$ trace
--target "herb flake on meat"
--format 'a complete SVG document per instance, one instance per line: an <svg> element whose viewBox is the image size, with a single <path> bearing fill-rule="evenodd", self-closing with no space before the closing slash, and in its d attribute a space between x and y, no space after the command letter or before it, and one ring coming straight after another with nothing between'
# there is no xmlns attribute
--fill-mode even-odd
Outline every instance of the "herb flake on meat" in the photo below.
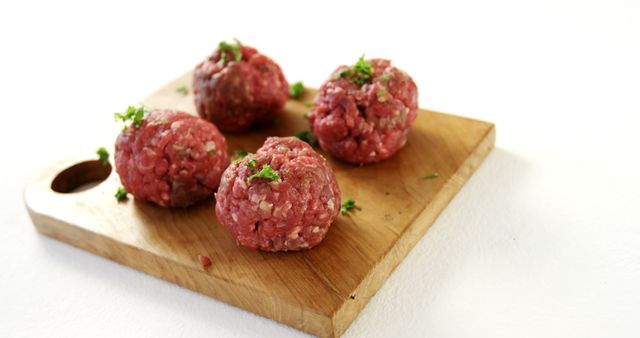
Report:
<svg viewBox="0 0 640 338"><path fill-rule="evenodd" d="M103 166L108 166L109 164L109 158L110 154L109 153L104 147L100 147L96 152L96 153L99 157L99 159Z"/></svg>
<svg viewBox="0 0 640 338"><path fill-rule="evenodd" d="M387 92L386 88L382 87L384 88L379 89L376 93L377 98L378 102L384 102L387 100L386 96Z"/></svg>
<svg viewBox="0 0 640 338"><path fill-rule="evenodd" d="M255 159L254 159L250 160L250 161L246 163L246 166L252 168L250 167L254 167L256 166L256 162Z"/></svg>
<svg viewBox="0 0 640 338"><path fill-rule="evenodd" d="M220 41L218 47L220 51L220 61L224 64L232 60L228 60L228 52L231 52L235 61L239 61L242 60L241 42L237 39L234 38L235 44L231 44L225 41Z"/></svg>
<svg viewBox="0 0 640 338"><path fill-rule="evenodd" d="M114 113L115 121L122 121L124 125L123 129L127 130L131 124L136 127L140 127L143 119L147 110L143 105L139 105L138 107L134 106L128 106L124 113L118 112ZM126 124L130 122L130 125Z"/></svg>
<svg viewBox="0 0 640 338"><path fill-rule="evenodd" d="M351 75L351 71L349 70L345 70L341 71L338 75L338 78L343 78L352 76Z"/></svg>
<svg viewBox="0 0 640 338"><path fill-rule="evenodd" d="M337 79L346 78L350 78L350 81L361 86L372 81L373 75L373 71L371 63L364 59L365 55L363 54L351 69L347 69L343 70L338 74Z"/></svg>
<svg viewBox="0 0 640 338"><path fill-rule="evenodd" d="M277 172L272 169L269 164L264 164L259 172L248 177L247 182L249 184L251 184L251 181L255 178L262 178L267 179L271 181L277 180L280 178Z"/></svg>
<svg viewBox="0 0 640 338"><path fill-rule="evenodd" d="M305 91L305 88L302 81L299 81L290 86L290 97L294 99L297 99L303 95Z"/></svg>
<svg viewBox="0 0 640 338"><path fill-rule="evenodd" d="M119 187L115 194L116 195L114 195L118 202L125 200L129 197L127 197L128 193L127 191L123 186Z"/></svg>
<svg viewBox="0 0 640 338"><path fill-rule="evenodd" d="M353 73L351 77L353 82L359 85L362 85L366 83L371 81L372 77L372 68L371 63L365 60L364 57L365 55L363 54L356 63L353 67Z"/></svg>
<svg viewBox="0 0 640 338"><path fill-rule="evenodd" d="M372 75L372 68L370 63L364 59L365 55L363 54L359 59L354 66L354 71L362 75L362 76L370 78Z"/></svg>
<svg viewBox="0 0 640 338"><path fill-rule="evenodd" d="M342 215L346 215L351 209L355 208L356 202L352 197L348 197L346 201L341 205L340 212Z"/></svg>

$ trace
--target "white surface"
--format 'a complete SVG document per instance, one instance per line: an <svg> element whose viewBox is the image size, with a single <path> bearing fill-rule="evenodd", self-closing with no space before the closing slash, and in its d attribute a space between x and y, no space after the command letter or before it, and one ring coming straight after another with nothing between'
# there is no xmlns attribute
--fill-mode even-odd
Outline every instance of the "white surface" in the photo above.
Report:
<svg viewBox="0 0 640 338"><path fill-rule="evenodd" d="M350 4L346 2L278 5L266 1L215 6L174 1L164 5L131 4L127 1L92 3L4 1L0 6L0 93L3 121L2 133L0 265L0 337L222 337L299 337L305 334L36 234L24 209L20 193L26 179L51 162L79 148L96 148L116 136L111 113L137 101L191 67L213 49L219 40L236 36L278 60L290 81L302 80L316 87L336 65L355 61L360 54L388 57L412 75L420 87L421 106L496 122L498 134L497 148L346 332L345 337L468 337L636 337L640 335L640 164L638 158L640 142L640 2L600 1L497 2L435 2L418 6L400 2Z"/></svg>

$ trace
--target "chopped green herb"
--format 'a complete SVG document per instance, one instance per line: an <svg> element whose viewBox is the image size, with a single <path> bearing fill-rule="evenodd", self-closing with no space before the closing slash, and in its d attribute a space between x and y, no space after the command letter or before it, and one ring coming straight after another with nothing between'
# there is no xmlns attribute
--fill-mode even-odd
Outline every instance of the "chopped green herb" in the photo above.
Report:
<svg viewBox="0 0 640 338"><path fill-rule="evenodd" d="M371 64L364 59L364 53L356 63L353 68L354 73L351 78L351 81L359 85L362 85L370 81L372 77L372 71Z"/></svg>
<svg viewBox="0 0 640 338"><path fill-rule="evenodd" d="M362 86L362 85L371 81L373 76L373 72L372 68L371 63L364 59L365 55L363 54L352 68L341 71L338 75L337 79L349 77L351 82Z"/></svg>
<svg viewBox="0 0 640 338"><path fill-rule="evenodd" d="M385 88L381 88L376 94L377 97L380 98L384 96L385 94L386 96L386 90Z"/></svg>
<svg viewBox="0 0 640 338"><path fill-rule="evenodd" d="M249 184L251 184L251 181L255 178L262 178L267 179L271 181L277 180L280 178L277 172L272 169L269 164L264 164L259 172L248 177L247 182Z"/></svg>
<svg viewBox="0 0 640 338"><path fill-rule="evenodd" d="M215 151L216 150L212 149L208 151L208 154L213 157L214 155L215 157Z"/></svg>
<svg viewBox="0 0 640 338"><path fill-rule="evenodd" d="M348 197L346 201L341 205L340 212L342 215L346 215L348 212L350 210L354 208L356 204L356 202L352 197Z"/></svg>
<svg viewBox="0 0 640 338"><path fill-rule="evenodd" d="M100 147L96 152L99 157L99 159L103 166L108 166L109 164L109 153L104 147Z"/></svg>
<svg viewBox="0 0 640 338"><path fill-rule="evenodd" d="M308 108L311 108L313 106L313 102L309 101L308 101L304 103L304 106Z"/></svg>
<svg viewBox="0 0 640 338"><path fill-rule="evenodd" d="M119 187L116 193L115 192L115 197L119 202L124 200L127 199L127 194L128 194L127 190L123 187Z"/></svg>
<svg viewBox="0 0 640 338"><path fill-rule="evenodd" d="M389 80L389 76L388 75L384 75L380 77L380 81L387 81Z"/></svg>
<svg viewBox="0 0 640 338"><path fill-rule="evenodd" d="M316 137L313 133L312 131L308 131L304 130L306 131L300 131L295 133L294 136L308 143L313 146L315 146L319 143Z"/></svg>
<svg viewBox="0 0 640 338"><path fill-rule="evenodd" d="M351 75L351 71L347 69L342 71L338 74L338 78L343 78L352 76Z"/></svg>
<svg viewBox="0 0 640 338"><path fill-rule="evenodd" d="M250 167L254 167L256 166L256 162L255 159L254 159L250 160L250 161L246 163L246 166L252 168Z"/></svg>
<svg viewBox="0 0 640 338"><path fill-rule="evenodd" d="M421 179L425 180L430 179L431 179L435 178L439 176L439 173L437 172L433 172L429 174L421 177Z"/></svg>
<svg viewBox="0 0 640 338"><path fill-rule="evenodd" d="M218 48L220 51L220 60L222 64L226 64L229 60L228 59L228 52L232 53L235 61L239 61L242 60L241 42L237 39L234 38L235 44L231 44L225 41L220 41Z"/></svg>
<svg viewBox="0 0 640 338"><path fill-rule="evenodd" d="M185 96L188 95L189 91L187 87L188 86L183 85L176 88L176 92L177 92Z"/></svg>
<svg viewBox="0 0 640 338"><path fill-rule="evenodd" d="M364 59L365 55L363 54L356 63L353 68L355 72L356 72L362 75L370 78L372 75L372 71L371 64Z"/></svg>
<svg viewBox="0 0 640 338"><path fill-rule="evenodd" d="M305 90L305 88L302 81L299 81L290 86L290 97L294 99L301 97Z"/></svg>
<svg viewBox="0 0 640 338"><path fill-rule="evenodd" d="M131 121L131 125L136 127L140 127L145 114L148 110L142 105L137 107L133 106L128 106L124 113L120 113L118 112L114 113L115 121L121 120L124 124L124 130L128 130L129 125L126 124Z"/></svg>

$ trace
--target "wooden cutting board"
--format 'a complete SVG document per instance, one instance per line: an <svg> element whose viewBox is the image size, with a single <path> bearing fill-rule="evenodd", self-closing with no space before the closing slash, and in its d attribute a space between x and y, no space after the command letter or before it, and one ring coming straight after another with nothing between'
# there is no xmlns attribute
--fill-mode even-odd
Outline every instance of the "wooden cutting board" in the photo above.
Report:
<svg viewBox="0 0 640 338"><path fill-rule="evenodd" d="M308 251L281 253L267 253L238 247L228 232L216 221L212 198L186 210L168 209L131 199L119 204L113 196L120 183L116 172L96 161L95 149L79 149L78 155L54 165L26 185L25 201L33 222L41 233L139 270L310 333L325 337L340 336L481 163L495 144L495 127L490 123L420 109L406 146L391 159L378 164L361 167L341 163L326 155L336 173L343 196L353 196L359 209L346 216L339 216L321 245ZM269 135L287 136L309 127L303 116L309 109L305 104L313 99L316 91L308 90L300 100L288 102L284 113L272 127L248 133L227 135L230 152L239 147L254 152ZM173 108L195 113L192 94L184 95L175 91L178 86L191 86L191 73L187 73L159 90L143 102L150 107ZM203 269L198 260L199 255L209 255L213 264ZM433 172L439 173L439 177L424 180L420 177ZM105 140L105 144L114 144L115 134L113 140Z"/></svg>

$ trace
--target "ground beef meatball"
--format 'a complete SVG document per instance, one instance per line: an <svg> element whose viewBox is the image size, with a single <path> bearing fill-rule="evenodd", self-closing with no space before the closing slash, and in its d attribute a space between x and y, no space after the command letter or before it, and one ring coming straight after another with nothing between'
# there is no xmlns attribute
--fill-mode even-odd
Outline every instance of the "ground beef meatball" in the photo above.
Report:
<svg viewBox="0 0 640 338"><path fill-rule="evenodd" d="M171 110L154 110L145 116L138 128L134 125L123 131L117 138L115 148L115 158L116 170L126 190L137 199L152 201L162 206L185 207L212 195L218 186L222 172L229 164L226 140L214 125L196 116Z"/></svg>
<svg viewBox="0 0 640 338"><path fill-rule="evenodd" d="M417 88L411 77L403 71L391 66L390 60L374 59L366 61L362 58L354 67L340 66L321 87L309 116L309 121L322 149L330 153L337 158L350 163L363 164L378 162L389 158L405 145L411 124L415 119L418 107L418 97Z"/></svg>
<svg viewBox="0 0 640 338"><path fill-rule="evenodd" d="M284 251L310 248L320 243L327 233L332 222L338 215L341 203L340 191L334 174L325 159L317 153L306 143L294 137L270 137L256 153L230 165L223 174L219 190L216 195L216 215L221 224L228 228L239 244L251 248L269 251Z"/></svg>
<svg viewBox="0 0 640 338"><path fill-rule="evenodd" d="M254 48L237 43L233 45L221 42L220 46L208 59L196 66L193 78L193 87L195 98L195 105L200 116L213 122L223 131L237 132L246 130L253 126L272 122L274 118L283 108L289 96L289 86L278 64L268 57L260 53Z"/></svg>

